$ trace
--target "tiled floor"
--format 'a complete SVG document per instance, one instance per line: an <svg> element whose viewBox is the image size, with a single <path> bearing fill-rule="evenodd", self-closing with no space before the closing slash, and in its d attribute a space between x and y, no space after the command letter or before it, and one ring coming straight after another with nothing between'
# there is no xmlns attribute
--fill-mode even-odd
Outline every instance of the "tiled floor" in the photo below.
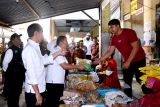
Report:
<svg viewBox="0 0 160 107"><path fill-rule="evenodd" d="M133 98L136 99L141 98L143 95L140 84L138 82L137 83L135 78L133 78L133 79L132 87L133 89L132 90L133 94ZM124 84L123 79L123 75L121 74L119 74L118 77L120 81L121 86L123 86L122 84ZM122 87L122 88L123 88L124 87Z"/></svg>

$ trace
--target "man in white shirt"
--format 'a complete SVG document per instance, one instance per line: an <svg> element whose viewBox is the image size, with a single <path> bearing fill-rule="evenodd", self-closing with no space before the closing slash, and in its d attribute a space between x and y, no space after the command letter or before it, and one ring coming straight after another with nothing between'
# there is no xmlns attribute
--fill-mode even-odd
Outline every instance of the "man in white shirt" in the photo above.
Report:
<svg viewBox="0 0 160 107"><path fill-rule="evenodd" d="M45 72L44 65L48 64L53 63L54 58L58 56L59 55L65 55L65 51L61 50L58 51L51 55L47 57L43 57L40 50L39 43L42 41L43 37L43 31L42 27L38 24L34 23L35 24L32 24L28 27L27 32L30 39L29 39L27 44L22 53L22 57L24 65L25 69L26 67L25 80L25 95L26 103L27 107L42 107L44 106L43 103L44 96L43 96L46 89L45 78Z"/></svg>
<svg viewBox="0 0 160 107"><path fill-rule="evenodd" d="M59 103L60 98L63 94L65 78L65 70L69 70L74 69L84 70L84 67L80 65L74 65L68 64L68 62L66 58L64 57L66 56L60 56L56 57L53 64L49 65L48 64L48 69L46 77L47 86L46 84L47 92L47 107L59 107L60 101ZM55 48L53 48L52 52L56 52L62 49L67 50L68 46L67 38L64 36L58 36L56 43Z"/></svg>
<svg viewBox="0 0 160 107"><path fill-rule="evenodd" d="M86 40L84 40L84 46L86 46L87 47L86 58L87 59L91 60L91 47L93 43L93 41L91 39L90 34L86 36Z"/></svg>
<svg viewBox="0 0 160 107"><path fill-rule="evenodd" d="M25 70L23 64L21 55L22 51L22 49L20 47L21 41L20 36L22 35L17 35L19 34L15 33L10 37L11 43L12 41L12 46L8 48L5 54L3 62L3 70L5 73L5 88L7 95L7 103L8 107L19 107L19 99L22 89L22 87L24 79Z"/></svg>

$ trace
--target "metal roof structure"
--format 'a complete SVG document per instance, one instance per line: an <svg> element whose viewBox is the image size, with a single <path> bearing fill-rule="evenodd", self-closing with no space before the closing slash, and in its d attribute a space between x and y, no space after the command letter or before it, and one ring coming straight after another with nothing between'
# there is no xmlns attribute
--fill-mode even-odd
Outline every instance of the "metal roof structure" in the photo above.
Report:
<svg viewBox="0 0 160 107"><path fill-rule="evenodd" d="M71 32L71 29L75 27L75 28L79 28L80 29L76 32L90 32L92 28L93 27L97 24L95 23L91 20L54 20L56 27L59 32Z"/></svg>
<svg viewBox="0 0 160 107"><path fill-rule="evenodd" d="M34 20L42 19L64 14L78 11L95 8L99 7L99 0L0 0L0 25L3 26L9 26L14 25L31 21L36 21Z"/></svg>

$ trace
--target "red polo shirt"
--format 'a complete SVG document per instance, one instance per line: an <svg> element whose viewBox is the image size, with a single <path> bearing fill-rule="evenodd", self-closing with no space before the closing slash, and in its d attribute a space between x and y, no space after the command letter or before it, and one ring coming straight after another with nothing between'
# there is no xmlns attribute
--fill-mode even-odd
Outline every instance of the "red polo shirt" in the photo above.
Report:
<svg viewBox="0 0 160 107"><path fill-rule="evenodd" d="M122 29L122 33L119 35L114 35L111 42L111 45L116 47L120 52L125 62L127 59L128 59L131 53L132 49L131 43L136 42L134 41L138 41L138 39L135 31L131 29ZM145 58L145 54L143 49L140 45L140 47L137 53L132 62L138 61L144 58Z"/></svg>

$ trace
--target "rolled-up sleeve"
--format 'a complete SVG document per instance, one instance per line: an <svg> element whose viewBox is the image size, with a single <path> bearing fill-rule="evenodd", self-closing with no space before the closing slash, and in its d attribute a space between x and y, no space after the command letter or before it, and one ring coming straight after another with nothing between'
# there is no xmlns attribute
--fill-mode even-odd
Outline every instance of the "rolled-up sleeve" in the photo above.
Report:
<svg viewBox="0 0 160 107"><path fill-rule="evenodd" d="M26 69L26 80L28 81L25 81L29 84L38 84L38 81L36 77L36 73L35 64L36 64L33 59L34 59L34 53L30 52L27 52L23 51L22 53L22 57L24 65Z"/></svg>
<svg viewBox="0 0 160 107"><path fill-rule="evenodd" d="M58 56L56 59L56 61L58 64L67 63L68 63L66 58L63 56Z"/></svg>

